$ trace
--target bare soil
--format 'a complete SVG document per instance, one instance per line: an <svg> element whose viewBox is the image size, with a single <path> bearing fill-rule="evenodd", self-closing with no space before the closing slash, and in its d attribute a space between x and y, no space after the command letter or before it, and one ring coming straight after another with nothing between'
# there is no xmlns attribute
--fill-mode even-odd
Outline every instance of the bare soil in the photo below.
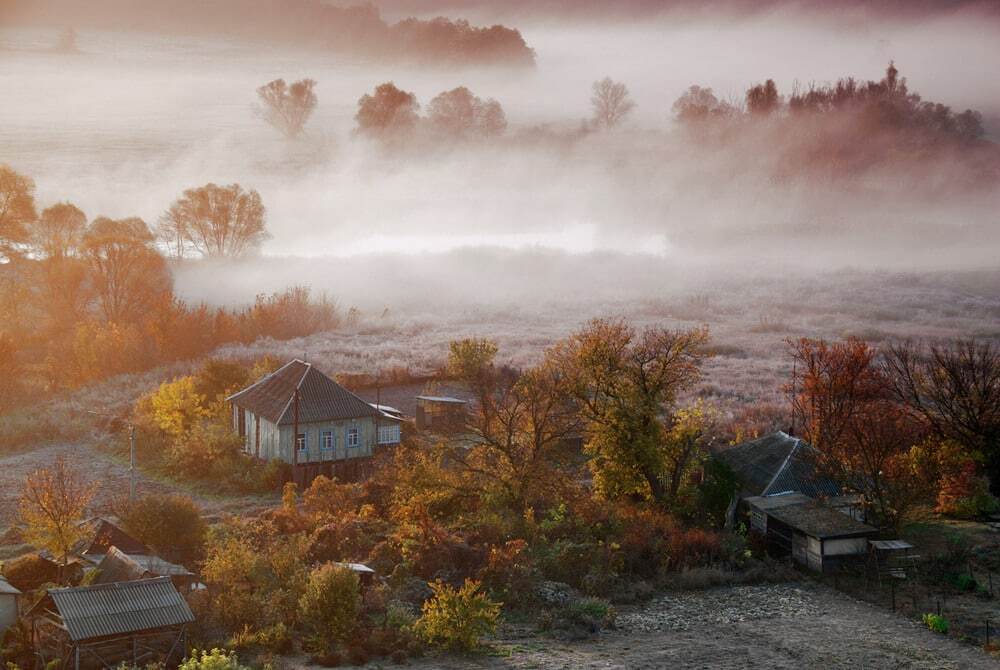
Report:
<svg viewBox="0 0 1000 670"><path fill-rule="evenodd" d="M850 598L834 590L818 584L804 583L721 588L662 597L640 608L621 612L621 629L587 642L562 642L538 634L511 635L499 642L496 654L473 658L445 657L422 659L411 667L448 670L460 668L550 670L696 668L712 669L763 668L770 670L814 668L837 669L904 668L914 670L999 668L1000 660L970 645L932 632L914 622Z"/></svg>

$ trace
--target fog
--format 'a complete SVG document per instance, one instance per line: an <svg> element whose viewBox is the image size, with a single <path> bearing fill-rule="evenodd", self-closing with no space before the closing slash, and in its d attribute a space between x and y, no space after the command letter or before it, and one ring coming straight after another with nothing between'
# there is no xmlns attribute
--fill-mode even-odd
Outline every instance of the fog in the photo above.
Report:
<svg viewBox="0 0 1000 670"><path fill-rule="evenodd" d="M904 164L887 161L851 178L774 178L782 154L770 152L764 136L710 144L678 127L669 109L690 84L711 87L721 99L741 100L747 87L771 77L785 95L795 86L849 76L878 80L890 59L923 98L982 112L989 139L1000 140L1000 20L972 9L895 20L890 17L847 18L776 6L762 13L672 13L642 20L578 21L573 15L497 13L480 3L468 9L482 23L500 19L518 28L537 55L535 69L449 68L380 63L335 52L248 41L245 37L161 34L80 27L77 54L51 52L62 26L59 21L0 26L0 161L34 178L41 206L69 199L91 216L139 216L153 224L182 190L209 182L241 184L259 191L267 208L270 234L261 259L234 264L184 263L175 274L178 292L189 300L242 301L292 283L308 284L351 304L398 306L419 296L444 303L591 296L609 299L654 295L698 276L836 270L951 270L995 267L1000 247L1000 191L971 178L961 154ZM510 123L504 140L444 146L426 138L400 150L354 135L356 100L386 80L415 93L424 106L435 94L461 85L502 103ZM287 141L253 113L256 87L277 77L316 79L319 105L302 138ZM590 83L606 75L626 83L638 107L625 126L610 133L574 136L590 112Z"/></svg>

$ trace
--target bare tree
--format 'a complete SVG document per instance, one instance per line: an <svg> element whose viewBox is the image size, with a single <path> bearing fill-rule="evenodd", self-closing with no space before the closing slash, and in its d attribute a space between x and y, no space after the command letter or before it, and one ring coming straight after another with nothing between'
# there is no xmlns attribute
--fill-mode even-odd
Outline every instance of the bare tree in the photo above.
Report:
<svg viewBox="0 0 1000 670"><path fill-rule="evenodd" d="M258 111L266 121L289 138L294 138L301 134L306 123L317 105L317 97L313 90L317 82L311 79L304 79L288 85L283 79L278 79L256 89L262 104Z"/></svg>
<svg viewBox="0 0 1000 670"><path fill-rule="evenodd" d="M170 239L171 246L178 256L183 256L187 246L207 257L240 257L256 251L269 236L265 228L266 210L258 193L254 190L245 191L240 185L219 186L212 183L202 187L186 190L161 218L158 232L161 239Z"/></svg>
<svg viewBox="0 0 1000 670"><path fill-rule="evenodd" d="M635 107L635 103L631 100L627 87L622 83L614 81L608 77L593 83L593 92L591 100L593 108L593 123L600 129L609 130L620 124L624 119Z"/></svg>

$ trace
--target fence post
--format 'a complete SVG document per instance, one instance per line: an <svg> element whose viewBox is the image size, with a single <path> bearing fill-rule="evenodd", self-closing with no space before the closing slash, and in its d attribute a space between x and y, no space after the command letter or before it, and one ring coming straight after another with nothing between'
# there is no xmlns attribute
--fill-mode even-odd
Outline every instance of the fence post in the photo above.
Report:
<svg viewBox="0 0 1000 670"><path fill-rule="evenodd" d="M988 618L986 621L986 630L985 628L986 634L986 639L985 646L989 647L990 643L990 621Z"/></svg>
<svg viewBox="0 0 1000 670"><path fill-rule="evenodd" d="M891 591L892 611L895 612L896 610L895 586L895 578L890 577L890 581Z"/></svg>

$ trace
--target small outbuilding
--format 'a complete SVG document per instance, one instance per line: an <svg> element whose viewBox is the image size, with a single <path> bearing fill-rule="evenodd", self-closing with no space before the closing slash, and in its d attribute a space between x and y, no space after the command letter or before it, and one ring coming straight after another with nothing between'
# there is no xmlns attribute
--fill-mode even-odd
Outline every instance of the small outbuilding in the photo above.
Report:
<svg viewBox="0 0 1000 670"><path fill-rule="evenodd" d="M6 630L14 625L18 621L21 591L16 588L6 581L3 576L0 576L0 638Z"/></svg>
<svg viewBox="0 0 1000 670"><path fill-rule="evenodd" d="M127 554L113 545L97 567L98 574L92 583L103 584L130 581L134 581L156 577L169 577L174 585L182 592L189 591L197 581L195 575L183 566L169 562L153 554Z"/></svg>
<svg viewBox="0 0 1000 670"><path fill-rule="evenodd" d="M60 669L113 669L124 663L137 668L160 662L169 667L178 664L186 655L187 628L195 619L188 605L167 576L156 578L81 587L51 589L26 615L36 650L47 667L53 663Z"/></svg>
<svg viewBox="0 0 1000 670"><path fill-rule="evenodd" d="M444 431L452 431L461 429L466 421L468 409L468 401L457 398L446 396L417 396L417 402L415 414L416 427L421 430Z"/></svg>
<svg viewBox="0 0 1000 670"><path fill-rule="evenodd" d="M864 562L868 553L868 541L879 533L877 529L861 522L846 513L800 493L786 495L750 497L744 500L750 510L751 529L765 537L769 548L777 553L791 556L794 561L818 572L827 572L847 562Z"/></svg>

